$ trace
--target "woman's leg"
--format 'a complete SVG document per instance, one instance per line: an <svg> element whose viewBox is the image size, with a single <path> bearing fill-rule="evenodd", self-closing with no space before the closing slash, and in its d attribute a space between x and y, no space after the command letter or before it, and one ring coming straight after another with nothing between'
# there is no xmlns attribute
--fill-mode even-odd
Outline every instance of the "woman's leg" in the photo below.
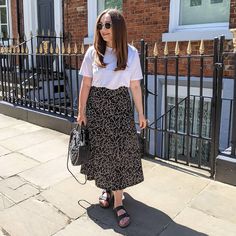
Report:
<svg viewBox="0 0 236 236"><path fill-rule="evenodd" d="M123 205L122 198L123 194L123 190L116 190L118 191L113 191L114 197L114 208L119 207L117 206L121 206ZM125 217L119 222L120 226L122 226L127 225L128 221L129 223L130 217ZM122 209L118 211L117 214L119 216L125 213L126 212Z"/></svg>

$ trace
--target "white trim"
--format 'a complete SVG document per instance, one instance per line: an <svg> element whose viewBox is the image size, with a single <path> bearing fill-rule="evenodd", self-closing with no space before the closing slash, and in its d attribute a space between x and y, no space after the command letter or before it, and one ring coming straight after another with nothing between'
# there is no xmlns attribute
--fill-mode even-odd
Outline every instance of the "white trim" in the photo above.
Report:
<svg viewBox="0 0 236 236"><path fill-rule="evenodd" d="M166 42L177 41L185 41L192 40L190 41L199 40L212 40L216 37L218 37L224 34L226 39L231 39L233 38L233 34L231 33L229 29L200 29L202 30L197 29L195 30L188 30L180 31L172 33L163 33L162 36L162 41Z"/></svg>
<svg viewBox="0 0 236 236"><path fill-rule="evenodd" d="M23 3L24 21L24 27L25 35L28 40L30 33L31 32L32 32L34 36L35 34L36 36L36 32L38 28L38 21L37 4L37 0L24 0Z"/></svg>
<svg viewBox="0 0 236 236"><path fill-rule="evenodd" d="M54 26L55 32L58 34L56 35L60 35L61 32L63 32L63 23L62 6L62 0L54 0Z"/></svg>
<svg viewBox="0 0 236 236"><path fill-rule="evenodd" d="M95 25L97 17L97 0L96 1L92 0L88 0L87 2L87 6L88 22L88 37L86 38L84 38L84 44L91 44L93 41Z"/></svg>
<svg viewBox="0 0 236 236"><path fill-rule="evenodd" d="M7 10L8 24L8 32L9 30L8 34L10 38L13 38L12 25L12 21L11 6L11 1L8 0L6 1L7 5Z"/></svg>
<svg viewBox="0 0 236 236"><path fill-rule="evenodd" d="M199 40L211 40L221 35L225 35L226 39L232 39L232 34L229 30L229 23L216 23L202 24L198 24L181 26L180 27L179 22L180 0L170 0L169 24L169 33L163 33L162 36L162 41L178 41Z"/></svg>

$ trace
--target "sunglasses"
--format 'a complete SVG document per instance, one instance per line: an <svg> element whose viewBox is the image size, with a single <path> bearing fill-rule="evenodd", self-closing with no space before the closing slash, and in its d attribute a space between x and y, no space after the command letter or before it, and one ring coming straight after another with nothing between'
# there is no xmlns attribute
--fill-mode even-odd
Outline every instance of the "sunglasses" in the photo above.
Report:
<svg viewBox="0 0 236 236"><path fill-rule="evenodd" d="M112 27L112 23L111 23L108 22L104 24L100 23L97 24L97 29L100 30L102 30L105 26L105 29L110 29Z"/></svg>

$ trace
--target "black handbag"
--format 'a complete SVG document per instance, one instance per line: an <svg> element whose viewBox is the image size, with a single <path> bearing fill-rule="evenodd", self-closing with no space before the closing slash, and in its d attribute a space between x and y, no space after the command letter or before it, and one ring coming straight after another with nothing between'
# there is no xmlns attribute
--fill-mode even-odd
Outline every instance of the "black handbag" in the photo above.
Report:
<svg viewBox="0 0 236 236"><path fill-rule="evenodd" d="M83 183L80 182L69 169L69 158L73 166L77 166L83 164L85 164L91 157L91 149L89 137L89 133L87 128L83 123L81 126L77 124L75 128L73 128L70 134L70 136L68 148L67 167L68 170L76 180L78 182L81 184L85 184L87 180L87 178L85 175L85 182Z"/></svg>

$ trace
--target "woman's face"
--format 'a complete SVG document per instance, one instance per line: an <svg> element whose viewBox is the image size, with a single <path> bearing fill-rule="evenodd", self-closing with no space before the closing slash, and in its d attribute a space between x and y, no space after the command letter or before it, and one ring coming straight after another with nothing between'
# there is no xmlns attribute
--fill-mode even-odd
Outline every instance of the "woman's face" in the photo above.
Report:
<svg viewBox="0 0 236 236"><path fill-rule="evenodd" d="M101 35L103 39L106 43L108 47L112 47L112 23L110 15L107 13L103 15L100 20L99 25L100 23L102 25L102 29L99 30ZM110 27L108 30L109 25ZM106 24L107 23L109 24Z"/></svg>

